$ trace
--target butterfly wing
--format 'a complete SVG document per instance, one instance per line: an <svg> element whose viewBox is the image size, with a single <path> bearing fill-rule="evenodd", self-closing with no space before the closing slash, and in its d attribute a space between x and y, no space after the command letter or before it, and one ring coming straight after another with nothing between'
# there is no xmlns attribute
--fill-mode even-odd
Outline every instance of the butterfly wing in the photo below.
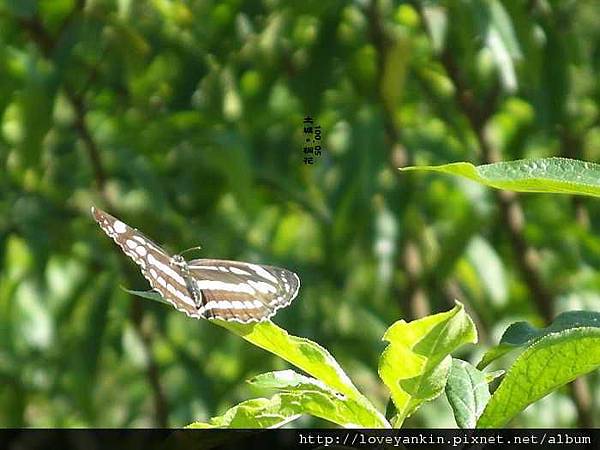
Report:
<svg viewBox="0 0 600 450"><path fill-rule="evenodd" d="M199 311L207 318L214 318L245 323L265 320L274 315L277 310L290 304L297 295L300 285L299 277L289 270L277 267L234 261L210 259L199 259L190 261L188 266L195 288L202 293L203 304Z"/></svg>
<svg viewBox="0 0 600 450"><path fill-rule="evenodd" d="M196 307L194 300L191 296L180 268L175 265L171 264L171 257L156 244L136 229L130 227L121 221L107 213L92 206L92 215L106 234L113 239L134 262L139 265L142 273L153 289L159 292L161 296L176 308L191 317L203 317Z"/></svg>

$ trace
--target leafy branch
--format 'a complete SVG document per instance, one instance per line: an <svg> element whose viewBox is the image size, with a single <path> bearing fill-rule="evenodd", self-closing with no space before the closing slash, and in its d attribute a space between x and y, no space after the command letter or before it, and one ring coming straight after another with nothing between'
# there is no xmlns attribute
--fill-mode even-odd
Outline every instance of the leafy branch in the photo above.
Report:
<svg viewBox="0 0 600 450"><path fill-rule="evenodd" d="M489 349L477 367L451 357L451 353L465 344L478 342L475 325L459 302L452 310L408 322L400 320L388 328L383 337L389 344L380 356L379 375L390 392L395 409L390 423L355 386L331 354L315 342L291 335L271 322L248 325L218 321L214 322L251 343L284 359L310 376L303 375L292 370L269 372L255 377L248 382L262 388L274 389L279 392L269 399L259 398L243 402L207 422L195 422L189 426L198 428L215 427L243 428L281 426L305 414L322 418L344 427L398 427L423 404L434 399L444 392L454 412L457 424L464 428L502 427L529 405L578 377L600 367L600 312L573 311L559 315L550 326L539 330L524 322L515 323L508 328L498 346ZM511 162L477 167L464 163L433 167L410 167L403 170L431 170L462 175L486 185L537 192L575 193L600 196L590 187L597 166L577 161L552 158L544 160ZM492 362L517 350L522 352L506 370L485 373L483 369ZM504 377L497 390L492 394L488 384L500 375ZM157 294L129 291L144 297L160 300Z"/></svg>

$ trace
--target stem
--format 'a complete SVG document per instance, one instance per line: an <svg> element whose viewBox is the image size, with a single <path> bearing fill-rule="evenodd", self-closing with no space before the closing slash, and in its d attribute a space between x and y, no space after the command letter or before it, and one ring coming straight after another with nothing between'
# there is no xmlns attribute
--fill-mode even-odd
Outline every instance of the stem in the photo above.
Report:
<svg viewBox="0 0 600 450"><path fill-rule="evenodd" d="M105 193L106 177L102 164L100 156L100 151L86 123L86 109L81 97L71 92L67 91L67 96L75 111L76 116L74 124L75 129L83 143L88 155L94 174L97 189L103 197L104 201L110 203L104 194Z"/></svg>

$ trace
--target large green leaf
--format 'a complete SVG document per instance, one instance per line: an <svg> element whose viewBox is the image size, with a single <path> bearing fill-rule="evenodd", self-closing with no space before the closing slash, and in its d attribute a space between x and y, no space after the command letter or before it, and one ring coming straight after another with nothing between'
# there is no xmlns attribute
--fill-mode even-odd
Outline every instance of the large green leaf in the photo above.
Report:
<svg viewBox="0 0 600 450"><path fill-rule="evenodd" d="M211 418L209 422L195 422L187 426L191 428L276 428L282 426L304 414L322 418L345 427L366 427L373 428L381 426L378 421L364 421L357 423L351 419L360 419L357 414L360 409L353 400L341 401L332 393L309 390L277 394L270 399L260 398L245 401L235 406L222 415Z"/></svg>
<svg viewBox="0 0 600 450"><path fill-rule="evenodd" d="M321 381L334 390L357 402L379 420L378 427L390 427L385 418L372 404L369 400L360 393L340 366L330 353L318 344L307 339L290 335L286 331L269 321L253 324L243 324L231 322L214 321L218 324L240 336L249 342L278 356Z"/></svg>
<svg viewBox="0 0 600 450"><path fill-rule="evenodd" d="M453 410L457 425L461 428L475 428L478 419L482 413L491 396L489 390L488 383L488 379L485 374L477 369L466 361L453 358L452 365L445 390L448 400Z"/></svg>
<svg viewBox="0 0 600 450"><path fill-rule="evenodd" d="M379 418L363 408L361 404L333 390L318 380L297 373L291 370L263 373L248 381L260 387L277 389L283 391L270 399L260 398L243 402L230 409L223 415L211 418L208 423L196 422L188 426L192 428L271 428L281 426L303 414L307 414L322 418L345 427L377 427L381 426Z"/></svg>
<svg viewBox="0 0 600 450"><path fill-rule="evenodd" d="M412 166L399 169L404 171L415 170L434 171L463 176L477 182L491 187L521 192L533 192L575 194L594 196L600 196L600 164L565 158L552 157L548 158L502 162L478 166L463 162L454 163L436 166Z"/></svg>
<svg viewBox="0 0 600 450"><path fill-rule="evenodd" d="M486 352L476 367L481 370L495 360L518 348L525 347L541 337L566 330L585 327L591 327L600 328L600 313L587 311L571 311L560 314L556 317L552 324L547 327L538 329L523 321L511 324L504 333L498 345L490 349Z"/></svg>
<svg viewBox="0 0 600 450"><path fill-rule="evenodd" d="M466 313L462 304L458 303L451 311L433 315L407 323L403 319L395 323L386 331L383 339L390 343L381 355L379 366L379 375L390 390L396 410L396 415L393 420L394 426L401 426L406 417L410 416L419 406L441 394L445 386L451 364L450 353L458 347L466 343L473 343L477 341L476 329L471 319Z"/></svg>
<svg viewBox="0 0 600 450"><path fill-rule="evenodd" d="M362 396L334 358L321 346L307 339L289 335L286 331L269 321L252 324L244 324L214 320L215 323L231 331L251 343L280 357L325 383L332 388L352 398L358 398Z"/></svg>
<svg viewBox="0 0 600 450"><path fill-rule="evenodd" d="M297 373L292 370L272 372L259 375L248 381L251 383L261 387L278 389L282 391L281 400L289 401L289 405L283 402L288 411L292 404L297 406L297 412L308 414L328 420L344 427L366 427L370 428L381 427L381 422L379 414L374 414L360 402L337 392L333 390L320 381Z"/></svg>
<svg viewBox="0 0 600 450"><path fill-rule="evenodd" d="M531 404L581 375L596 369L600 366L600 329L596 327L578 327L547 335L538 340L523 352L515 361L498 388L494 393L477 424L477 428L502 427L517 414Z"/></svg>

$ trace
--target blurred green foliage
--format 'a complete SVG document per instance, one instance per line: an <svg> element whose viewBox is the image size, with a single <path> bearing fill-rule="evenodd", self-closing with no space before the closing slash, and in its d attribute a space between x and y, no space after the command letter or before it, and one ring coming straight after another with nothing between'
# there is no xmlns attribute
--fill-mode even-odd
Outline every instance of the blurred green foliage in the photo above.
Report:
<svg viewBox="0 0 600 450"><path fill-rule="evenodd" d="M522 318L542 326L561 310L600 310L600 240L594 233L600 219L598 200L534 194L509 199L458 178L398 172L398 166L468 161L475 164L528 157L567 156L595 162L600 157L599 82L600 8L595 0L518 2L510 0L436 1L259 1L3 0L0 6L0 416L1 426L177 426L210 417L264 391L243 381L259 373L287 368L284 362L205 321L194 321L162 305L135 298L120 288L145 289L147 285L137 269L97 227L88 213L95 202L174 252L202 244L202 256L245 260L285 266L298 273L303 283L299 298L274 320L295 335L306 336L328 348L362 390L383 411L388 399L375 371L385 329L395 321L449 309L457 297L475 319L482 343L495 344L508 324ZM584 389L564 388L531 407L513 423L522 426L576 426L598 415L600 386L597 374L587 377ZM322 126L326 149L314 165L304 165L302 119L309 114ZM452 412L445 399L439 398L407 421L408 426L453 426ZM458 355L475 362L481 355L473 351Z"/></svg>

